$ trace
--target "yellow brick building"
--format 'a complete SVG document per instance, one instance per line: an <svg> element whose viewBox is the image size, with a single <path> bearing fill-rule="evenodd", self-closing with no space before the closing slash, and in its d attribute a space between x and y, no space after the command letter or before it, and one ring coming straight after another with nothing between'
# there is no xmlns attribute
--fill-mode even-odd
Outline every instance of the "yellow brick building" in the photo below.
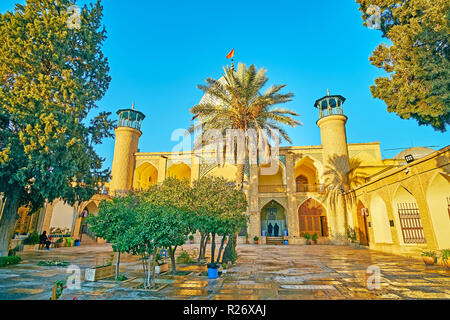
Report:
<svg viewBox="0 0 450 320"><path fill-rule="evenodd" d="M250 239L258 235L264 243L282 243L285 238L289 244L304 244L303 233L318 233L319 243L342 242L349 227L355 229L360 244L376 250L417 257L422 250L450 248L450 148L446 147L438 151L425 148L413 148L403 151L393 159L382 159L379 142L357 143L348 143L345 128L347 119L342 108L345 98L338 95L328 95L316 101L315 106L319 112L318 124L321 134L321 145L280 147L278 159L278 171L270 176L261 174L262 165L246 164L244 189L249 203L248 210L249 222L247 230ZM36 230L50 230L58 224L69 226L71 236L90 238L85 219L87 213L96 214L100 200L134 190L142 190L171 177L193 181L207 175L224 177L234 182L237 169L233 164L220 165L206 161L195 152L139 152L138 145L141 134L141 124L146 116L133 108L118 110L119 124L115 131L116 136L111 180L109 186L109 195L97 195L91 200L73 208L58 201L46 205L39 216ZM335 154L346 159L358 159L361 164L357 171L365 177L364 183L347 193L348 204L331 209L326 200L324 173L327 168L327 159ZM278 235L273 229L269 238L269 225L278 226ZM67 218L58 220L59 215ZM244 242L242 234L239 241Z"/></svg>

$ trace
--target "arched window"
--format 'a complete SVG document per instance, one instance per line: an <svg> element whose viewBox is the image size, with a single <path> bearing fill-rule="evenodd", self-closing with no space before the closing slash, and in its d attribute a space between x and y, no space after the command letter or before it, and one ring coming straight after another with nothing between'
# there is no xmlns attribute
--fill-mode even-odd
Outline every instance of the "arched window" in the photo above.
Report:
<svg viewBox="0 0 450 320"><path fill-rule="evenodd" d="M307 192L308 186L308 180L305 176L301 175L299 175L296 179L297 192Z"/></svg>

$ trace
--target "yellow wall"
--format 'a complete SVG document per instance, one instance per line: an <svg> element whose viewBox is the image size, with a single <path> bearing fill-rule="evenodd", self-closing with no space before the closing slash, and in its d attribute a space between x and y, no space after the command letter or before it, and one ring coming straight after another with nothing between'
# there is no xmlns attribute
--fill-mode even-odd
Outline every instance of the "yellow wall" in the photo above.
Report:
<svg viewBox="0 0 450 320"><path fill-rule="evenodd" d="M449 224L450 217L449 206L450 196L450 176L443 173L438 173L433 179L428 188L427 195L427 202L431 213L432 222L436 236L439 248L441 249L450 248L450 222Z"/></svg>

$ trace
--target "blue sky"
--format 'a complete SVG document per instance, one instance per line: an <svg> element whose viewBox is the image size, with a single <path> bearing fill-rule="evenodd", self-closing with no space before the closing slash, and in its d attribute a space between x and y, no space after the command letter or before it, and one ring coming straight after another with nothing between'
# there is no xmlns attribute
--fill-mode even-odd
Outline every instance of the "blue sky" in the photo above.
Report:
<svg viewBox="0 0 450 320"><path fill-rule="evenodd" d="M236 52L235 60L268 69L269 84L287 84L286 90L295 93L294 100L286 106L299 113L303 126L287 129L295 145L320 145L320 133L316 123L318 116L317 110L313 106L315 100L325 95L328 87L332 94L340 94L347 98L343 111L348 116L347 135L349 143L380 141L383 158L392 157L402 150L385 150L415 146L437 146L441 148L449 144L450 134L437 132L430 127L418 126L415 120L402 120L395 114L388 113L384 102L372 98L369 87L382 72L368 62L368 57L380 42L386 42L379 31L367 29L363 25L357 3L353 0L341 1L330 0L314 1L293 0L223 1L200 0L186 1L103 0L104 10L104 23L108 32L108 38L104 46L104 53L109 58L112 80L109 90L103 99L99 102L100 110L113 111L128 107L135 101L137 109L145 113L147 117L143 123L140 150L145 152L170 151L176 143L170 140L173 129L189 127L192 116L188 110L202 98L202 92L196 87L208 77L219 78L223 66L230 62L224 57L234 47ZM108 139L98 148L98 152L106 159L105 166L110 167L112 161L114 144L113 139ZM15 3L25 3L18 0L0 0L0 12L13 9ZM90 1L77 1L82 5Z"/></svg>

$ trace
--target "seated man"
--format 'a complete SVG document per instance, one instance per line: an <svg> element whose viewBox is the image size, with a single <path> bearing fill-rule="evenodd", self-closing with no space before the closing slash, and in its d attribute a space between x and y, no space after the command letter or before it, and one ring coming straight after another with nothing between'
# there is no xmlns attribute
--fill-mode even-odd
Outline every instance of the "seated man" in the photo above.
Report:
<svg viewBox="0 0 450 320"><path fill-rule="evenodd" d="M43 231L42 235L40 237L40 244L44 244L46 250L50 250L50 248L51 240L50 242L46 234L46 231Z"/></svg>

